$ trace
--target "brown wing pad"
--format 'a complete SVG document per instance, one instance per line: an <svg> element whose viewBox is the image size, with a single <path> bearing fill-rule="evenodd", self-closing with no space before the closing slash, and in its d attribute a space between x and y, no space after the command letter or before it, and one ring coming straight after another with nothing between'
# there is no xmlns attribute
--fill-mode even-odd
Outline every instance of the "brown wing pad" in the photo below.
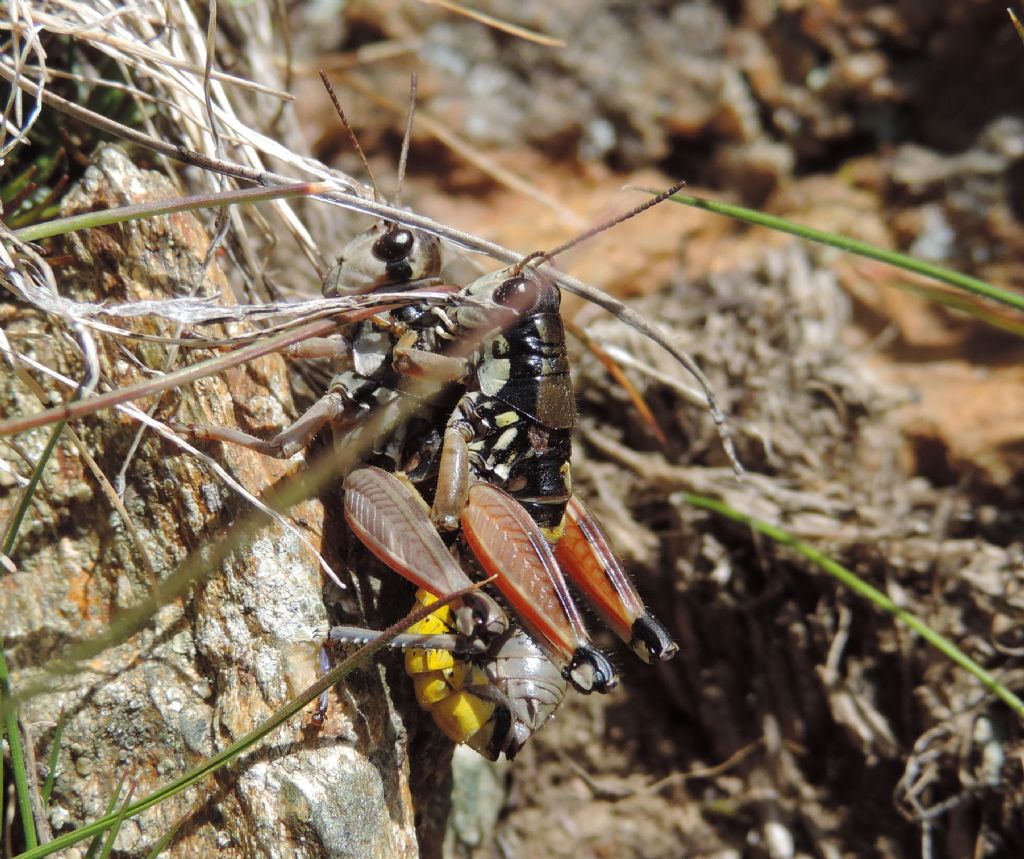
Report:
<svg viewBox="0 0 1024 859"><path fill-rule="evenodd" d="M378 559L418 587L438 597L472 586L472 582L450 553L430 521L426 511L411 489L393 475L376 467L368 466L352 472L345 480L345 518L355 535ZM504 631L508 623L501 609L486 594L477 592L462 600L471 612L456 612L458 632L468 636L492 636Z"/></svg>
<svg viewBox="0 0 1024 859"><path fill-rule="evenodd" d="M411 492L398 478L378 468L370 466L353 471L344 482L345 497L344 506L346 520L360 541L382 562L417 586L439 597L470 586L472 582L452 556L432 525L425 511Z"/></svg>
<svg viewBox="0 0 1024 859"><path fill-rule="evenodd" d="M470 488L468 503L461 517L464 538L485 573L495 578L495 583L524 626L560 666L564 677L582 692L607 692L618 683L615 670L605 656L594 648L549 545L537 525L524 508L507 493L489 484L478 483Z"/></svg>

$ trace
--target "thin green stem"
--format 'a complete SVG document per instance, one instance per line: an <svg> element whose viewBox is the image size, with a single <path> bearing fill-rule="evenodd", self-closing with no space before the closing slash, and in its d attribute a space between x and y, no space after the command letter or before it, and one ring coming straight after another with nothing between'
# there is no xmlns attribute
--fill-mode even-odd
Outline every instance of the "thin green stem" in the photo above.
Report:
<svg viewBox="0 0 1024 859"><path fill-rule="evenodd" d="M26 844L29 849L36 848L38 843L34 820L32 814L25 760L14 700L10 685L6 655L0 642L0 705L3 709L4 723L10 751L12 772L15 784L18 807Z"/></svg>
<svg viewBox="0 0 1024 859"><path fill-rule="evenodd" d="M112 815L115 807L121 795L121 791L125 782L127 774L123 770L115 789L109 798L105 811L105 815ZM95 859L97 851L99 850L101 843L101 833L97 833L90 844L85 855L84 859Z"/></svg>
<svg viewBox="0 0 1024 859"><path fill-rule="evenodd" d="M54 425L47 443L22 493L17 506L11 516L7 532L4 538L2 549L3 553L8 556L12 554L23 519L31 505L32 498L42 478L45 468L66 425L66 421L60 421Z"/></svg>
<svg viewBox="0 0 1024 859"><path fill-rule="evenodd" d="M14 235L23 241L32 242L83 229L101 227L123 222L179 212L206 209L219 206L258 202L324 193L330 187L321 183L294 183L281 186L249 188L224 192L194 195L161 201L152 201L60 218L15 230Z"/></svg>
<svg viewBox="0 0 1024 859"><path fill-rule="evenodd" d="M889 264L901 269L922 275L1024 312L1024 296L995 286L979 279L900 253L884 249L855 239L797 224L788 220L743 207L683 194L675 194L669 199L679 203L736 219L748 223L795 235L801 238L830 246Z"/></svg>
<svg viewBox="0 0 1024 859"><path fill-rule="evenodd" d="M54 732L53 744L50 753L48 764L49 769L41 793L43 805L48 805L54 784L59 760L59 755L64 731L66 724L66 713L62 706Z"/></svg>
<svg viewBox="0 0 1024 859"><path fill-rule="evenodd" d="M743 524L779 543L788 546L813 563L820 567L850 590L874 603L878 607L899 620L942 654L977 678L985 688L1011 708L1020 718L1024 719L1024 702L952 642L928 626L925 622L897 604L881 591L869 584L845 567L782 529L742 513L715 499L683 492L676 496L687 503Z"/></svg>
<svg viewBox="0 0 1024 859"><path fill-rule="evenodd" d="M130 803L138 784L137 780L133 780L122 804L116 816L115 822L110 829L108 833L101 853L99 859L108 859L111 853L118 834L123 823L126 818Z"/></svg>

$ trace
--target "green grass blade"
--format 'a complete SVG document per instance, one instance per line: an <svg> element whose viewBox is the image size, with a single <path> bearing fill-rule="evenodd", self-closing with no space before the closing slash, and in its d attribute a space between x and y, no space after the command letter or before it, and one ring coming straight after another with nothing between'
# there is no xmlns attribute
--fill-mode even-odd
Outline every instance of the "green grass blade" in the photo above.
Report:
<svg viewBox="0 0 1024 859"><path fill-rule="evenodd" d="M62 706L54 732L53 744L50 753L48 764L48 773L41 794L43 805L47 807L53 789L63 735L66 724L66 713Z"/></svg>
<svg viewBox="0 0 1024 859"><path fill-rule="evenodd" d="M119 811L115 822L111 828L106 839L101 853L99 859L108 859L112 851L116 838L123 823L126 818L127 811L129 807L131 799L137 787L138 782L134 780L131 784Z"/></svg>
<svg viewBox="0 0 1024 859"><path fill-rule="evenodd" d="M31 505L32 498L41 480L46 466L66 425L65 420L55 424L47 443L19 500L18 504L12 513L2 547L3 553L8 556L12 554L23 519Z"/></svg>
<svg viewBox="0 0 1024 859"><path fill-rule="evenodd" d="M369 663L379 651L386 647L391 639L415 623L447 604L478 588L483 582L473 588L451 594L429 606L418 609L387 629L372 641L361 647L339 665L278 710L260 725L177 780L114 814L109 812L98 820L58 837L44 845L36 846L18 855L15 859L35 859L55 853L85 839L99 836L118 821L132 817L185 790L241 755L305 707L323 692L342 680L353 671Z"/></svg>
<svg viewBox="0 0 1024 859"><path fill-rule="evenodd" d="M126 770L121 775L114 791L109 798L105 812L105 816L111 815L120 797L121 793L126 777ZM96 855L101 843L101 833L97 833L90 844L86 853L84 859L96 859Z"/></svg>
<svg viewBox="0 0 1024 859"><path fill-rule="evenodd" d="M683 194L676 194L668 199L675 202L729 217L755 225L762 226L882 262L950 285L970 293L992 300L1024 312L1024 296L995 286L979 279L900 253L884 249L855 239L797 224L791 221L743 207Z"/></svg>
<svg viewBox="0 0 1024 859"><path fill-rule="evenodd" d="M26 845L30 850L38 845L34 819L32 814L25 761L14 698L10 686L6 655L0 642L0 705L3 709L4 725L10 752L12 773L15 784L18 808Z"/></svg>
<svg viewBox="0 0 1024 859"><path fill-rule="evenodd" d="M271 200L324 193L330 187L321 183L295 183L270 187L248 188L212 194L192 195L164 201L153 201L81 214L32 225L13 231L16 237L28 243L84 229L100 227L123 222L179 212L213 208L225 205L260 202Z"/></svg>
<svg viewBox="0 0 1024 859"><path fill-rule="evenodd" d="M895 603L886 595L837 562L782 529L742 513L715 499L683 492L675 496L690 504L745 525L758 533L792 549L822 569L846 587L894 617L916 633L925 641L952 661L975 677L982 685L1024 719L1024 702L952 642L934 630L913 614Z"/></svg>
<svg viewBox="0 0 1024 859"><path fill-rule="evenodd" d="M10 687L5 653L0 647L0 697L3 703L4 717L11 753L12 763L22 824L25 831L26 846L30 849L37 846L35 824L32 817L24 759L17 723L16 709ZM44 470L67 422L60 422L54 425L49 439L12 515L2 547L3 553L8 556L12 553L22 521L31 504L31 500L41 480ZM51 752L50 767L42 793L42 805L47 805L52 788L63 725L64 713L62 709L55 736L54 746Z"/></svg>
<svg viewBox="0 0 1024 859"><path fill-rule="evenodd" d="M22 735L17 726L17 708L10 686L10 676L7 670L7 656L0 642L0 702L3 708L3 721L10 753L10 761L17 798L18 814L22 820L22 827L25 834L25 844L30 850L39 844L36 835L36 823L32 815L32 807L29 795L29 779L25 767L25 751L22 747ZM26 514L32 505L32 499L42 479L45 468L65 426L65 421L55 424L41 456L10 518L0 551L10 557ZM52 789L52 766L47 781ZM49 791L43 791L43 805L49 796Z"/></svg>

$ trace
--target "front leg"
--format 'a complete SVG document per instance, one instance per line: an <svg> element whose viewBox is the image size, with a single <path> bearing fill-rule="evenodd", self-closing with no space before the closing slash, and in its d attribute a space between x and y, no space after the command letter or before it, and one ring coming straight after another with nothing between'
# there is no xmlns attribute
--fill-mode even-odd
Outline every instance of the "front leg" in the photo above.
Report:
<svg viewBox="0 0 1024 859"><path fill-rule="evenodd" d="M465 383L470 376L470 362L465 358L440 354L411 345L415 337L415 332L411 332L398 341L393 349L392 364L395 371L405 376L427 379L439 384Z"/></svg>
<svg viewBox="0 0 1024 859"><path fill-rule="evenodd" d="M431 514L431 520L437 529L444 532L458 531L461 513L467 504L471 474L469 444L475 433L472 425L465 414L472 411L474 395L470 393L461 399L447 422L443 440L437 484Z"/></svg>
<svg viewBox="0 0 1024 859"><path fill-rule="evenodd" d="M331 359L339 363L338 369L349 369L353 364L351 342L344 335L339 334L328 337L311 337L287 347L284 353L289 359L311 360L316 359Z"/></svg>

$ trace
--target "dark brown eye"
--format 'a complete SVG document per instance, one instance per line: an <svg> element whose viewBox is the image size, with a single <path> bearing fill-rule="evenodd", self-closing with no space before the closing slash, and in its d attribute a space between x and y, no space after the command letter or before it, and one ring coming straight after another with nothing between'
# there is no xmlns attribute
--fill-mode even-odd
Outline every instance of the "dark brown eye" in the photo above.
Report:
<svg viewBox="0 0 1024 859"><path fill-rule="evenodd" d="M538 299L538 291L536 283L531 279L521 276L516 276L503 282L495 289L492 299L494 303L511 308L519 312L526 312L535 305Z"/></svg>
<svg viewBox="0 0 1024 859"><path fill-rule="evenodd" d="M372 244L372 253L379 259L385 262L394 262L404 259L411 253L415 241L412 232L406 229L396 228L389 230Z"/></svg>

